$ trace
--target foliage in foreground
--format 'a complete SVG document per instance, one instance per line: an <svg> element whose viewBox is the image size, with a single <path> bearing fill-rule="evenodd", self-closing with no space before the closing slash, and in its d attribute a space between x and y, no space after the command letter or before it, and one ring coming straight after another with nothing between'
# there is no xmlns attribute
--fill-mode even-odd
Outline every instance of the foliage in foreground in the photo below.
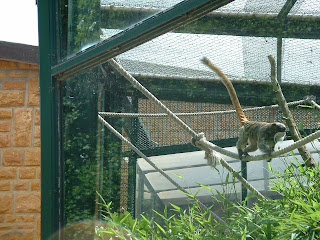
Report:
<svg viewBox="0 0 320 240"><path fill-rule="evenodd" d="M171 205L174 215L169 215L166 208L163 213L155 213L162 219L157 221L142 216L138 219L133 219L128 211L122 214L115 213L111 211L111 204L104 203L106 214L105 219L118 225L123 226L134 234L123 236L119 236L119 239L134 239L133 235L138 239L229 239L244 239L248 240L271 239L295 239L299 240L306 239L320 239L320 195L319 191L320 183L320 172L319 168L314 169L304 168L301 165L290 163L282 174L276 173L277 179L273 182L273 186L272 190L280 194L283 198L275 200L259 200L250 208L246 206L245 202L241 205L231 203L223 194L219 194L221 198L222 203L229 208L226 212L231 213L224 217L225 224L219 223L215 221L209 211L201 209L196 201L193 198L193 205L185 211L176 205ZM102 235L106 230L101 230L97 233L104 239Z"/></svg>

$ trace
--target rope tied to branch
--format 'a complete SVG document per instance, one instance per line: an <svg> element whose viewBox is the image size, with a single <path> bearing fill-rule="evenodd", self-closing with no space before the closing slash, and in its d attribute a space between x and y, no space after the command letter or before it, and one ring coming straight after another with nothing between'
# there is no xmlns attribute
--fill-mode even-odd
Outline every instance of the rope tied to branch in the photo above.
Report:
<svg viewBox="0 0 320 240"><path fill-rule="evenodd" d="M216 166L221 164L221 159L222 159L221 155L217 152L212 150L208 144L207 144L208 142L203 132L200 133L196 135L198 136L192 138L191 143L195 146L205 151L205 154L204 159L208 160L207 161L207 164L212 167L216 167Z"/></svg>

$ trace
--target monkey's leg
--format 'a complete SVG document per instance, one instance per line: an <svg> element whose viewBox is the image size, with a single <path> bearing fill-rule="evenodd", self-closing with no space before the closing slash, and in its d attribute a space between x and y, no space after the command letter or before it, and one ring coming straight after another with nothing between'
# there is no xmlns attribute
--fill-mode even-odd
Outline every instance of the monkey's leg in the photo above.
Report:
<svg viewBox="0 0 320 240"><path fill-rule="evenodd" d="M250 137L248 140L249 144L244 150L244 155L249 156L248 152L252 152L257 150L258 146L257 148L257 144L256 141L252 140L250 140ZM248 160L247 162L249 162Z"/></svg>
<svg viewBox="0 0 320 240"><path fill-rule="evenodd" d="M270 155L270 159L266 160L269 162L272 160L271 155L271 154L274 150L274 148L275 144L273 142L262 140L260 140L258 146L259 149L264 153L268 154L269 157Z"/></svg>
<svg viewBox="0 0 320 240"><path fill-rule="evenodd" d="M237 142L236 145L238 151L239 159L242 160L242 156L244 155L246 156L248 155L246 151L245 153L245 148L247 144L248 140L248 135L246 131L245 132L245 128L243 125L240 129L239 133L239 137Z"/></svg>

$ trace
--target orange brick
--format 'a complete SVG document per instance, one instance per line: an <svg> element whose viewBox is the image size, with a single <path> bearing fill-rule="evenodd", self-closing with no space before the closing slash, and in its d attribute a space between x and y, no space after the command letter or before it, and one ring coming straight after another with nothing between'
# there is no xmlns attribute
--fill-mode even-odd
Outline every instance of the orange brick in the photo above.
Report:
<svg viewBox="0 0 320 240"><path fill-rule="evenodd" d="M4 180L15 179L16 177L16 168L2 167L4 168L0 168L0 180Z"/></svg>
<svg viewBox="0 0 320 240"><path fill-rule="evenodd" d="M36 176L36 169L32 167L23 167L25 168L20 168L19 171L19 178L22 179L34 179Z"/></svg>
<svg viewBox="0 0 320 240"><path fill-rule="evenodd" d="M33 240L34 238L34 231L32 228L31 230L29 229L27 230L20 230L20 231L23 235L24 236L20 239L23 240Z"/></svg>
<svg viewBox="0 0 320 240"><path fill-rule="evenodd" d="M1 91L0 94L0 107L9 107L24 106L25 104L25 92L17 92L9 91L5 92Z"/></svg>
<svg viewBox="0 0 320 240"><path fill-rule="evenodd" d="M39 67L39 65L38 64L34 64L33 66L32 64L32 69L37 70L36 72L38 73Z"/></svg>
<svg viewBox="0 0 320 240"><path fill-rule="evenodd" d="M8 81L3 81L2 84L2 89L5 90L24 90L26 87L26 82L24 81L12 81L6 80Z"/></svg>
<svg viewBox="0 0 320 240"><path fill-rule="evenodd" d="M7 149L3 149L3 165L6 166L22 166L23 160L23 149L19 149L5 148Z"/></svg>
<svg viewBox="0 0 320 240"><path fill-rule="evenodd" d="M0 132L10 132L11 130L11 120L4 120L0 121Z"/></svg>
<svg viewBox="0 0 320 240"><path fill-rule="evenodd" d="M31 64L23 63L18 63L18 68L21 69L28 69L32 68L32 65Z"/></svg>
<svg viewBox="0 0 320 240"><path fill-rule="evenodd" d="M18 64L15 62L3 60L0 60L0 70L1 68L5 69L12 68L10 69L14 68L18 68Z"/></svg>
<svg viewBox="0 0 320 240"><path fill-rule="evenodd" d="M0 181L0 191L9 191L10 189L10 182L8 181Z"/></svg>
<svg viewBox="0 0 320 240"><path fill-rule="evenodd" d="M30 222L34 222L35 218L35 215L33 214L23 214L19 215L15 214L16 215L8 215L7 218L7 223L21 223Z"/></svg>
<svg viewBox="0 0 320 240"><path fill-rule="evenodd" d="M18 229L33 229L34 227L34 223L29 223L27 224L17 224L16 227Z"/></svg>
<svg viewBox="0 0 320 240"><path fill-rule="evenodd" d="M28 98L28 105L31 106L39 106L40 104L40 96L39 92L38 94L33 93L29 93Z"/></svg>
<svg viewBox="0 0 320 240"><path fill-rule="evenodd" d="M5 219L5 216L4 215L0 215L0 223L3 223Z"/></svg>
<svg viewBox="0 0 320 240"><path fill-rule="evenodd" d="M30 78L28 82L29 86L28 87L28 105L31 106L39 106L40 104L40 96L39 79L37 78Z"/></svg>
<svg viewBox="0 0 320 240"><path fill-rule="evenodd" d="M14 116L13 137L13 146L22 147L31 146L32 136L32 111L34 111L30 108L18 108L14 110Z"/></svg>
<svg viewBox="0 0 320 240"><path fill-rule="evenodd" d="M34 138L34 147L40 147L41 145L41 143L40 138L36 138L35 140Z"/></svg>
<svg viewBox="0 0 320 240"><path fill-rule="evenodd" d="M14 225L12 224L0 224L0 230L4 230L13 229L14 227Z"/></svg>
<svg viewBox="0 0 320 240"><path fill-rule="evenodd" d="M0 78L6 78L7 77L7 73L6 70L0 70Z"/></svg>
<svg viewBox="0 0 320 240"><path fill-rule="evenodd" d="M35 138L40 138L40 126L35 126L34 135Z"/></svg>
<svg viewBox="0 0 320 240"><path fill-rule="evenodd" d="M41 238L41 218L40 213L37 217L36 224L36 230L35 234L36 240L40 240Z"/></svg>
<svg viewBox="0 0 320 240"><path fill-rule="evenodd" d="M16 196L16 212L21 213L39 213L40 211L40 193L34 192L30 192L32 193L17 193Z"/></svg>
<svg viewBox="0 0 320 240"><path fill-rule="evenodd" d="M29 188L29 181L17 181L13 183L13 189L14 191L23 190L28 190Z"/></svg>
<svg viewBox="0 0 320 240"><path fill-rule="evenodd" d="M40 180L35 181L31 182L31 191L40 191L41 190L40 187Z"/></svg>
<svg viewBox="0 0 320 240"><path fill-rule="evenodd" d="M39 74L38 67L36 64L36 68L30 69L29 72L29 77L31 78L35 78L39 79Z"/></svg>
<svg viewBox="0 0 320 240"><path fill-rule="evenodd" d="M8 77L11 78L24 78L28 77L28 71L26 70L21 70L15 69L13 70L9 70L8 73Z"/></svg>
<svg viewBox="0 0 320 240"><path fill-rule="evenodd" d="M14 230L1 231L0 234L0 239L3 240L33 240L34 238L34 234L33 230L27 229L28 230L22 229L18 231L14 229Z"/></svg>
<svg viewBox="0 0 320 240"><path fill-rule="evenodd" d="M36 178L39 179L41 178L41 169L42 168L38 167L36 169Z"/></svg>
<svg viewBox="0 0 320 240"><path fill-rule="evenodd" d="M11 213L13 212L13 194L9 193L0 193L0 214Z"/></svg>
<svg viewBox="0 0 320 240"><path fill-rule="evenodd" d="M40 159L41 155L40 152L40 148L38 147L34 148L29 148L25 150L25 166L40 166Z"/></svg>
<svg viewBox="0 0 320 240"><path fill-rule="evenodd" d="M10 147L11 145L11 136L8 134L0 134L0 148Z"/></svg>
<svg viewBox="0 0 320 240"><path fill-rule="evenodd" d="M0 118L12 118L12 109L0 109Z"/></svg>
<svg viewBox="0 0 320 240"><path fill-rule="evenodd" d="M35 117L35 125L40 125L40 108L36 108Z"/></svg>

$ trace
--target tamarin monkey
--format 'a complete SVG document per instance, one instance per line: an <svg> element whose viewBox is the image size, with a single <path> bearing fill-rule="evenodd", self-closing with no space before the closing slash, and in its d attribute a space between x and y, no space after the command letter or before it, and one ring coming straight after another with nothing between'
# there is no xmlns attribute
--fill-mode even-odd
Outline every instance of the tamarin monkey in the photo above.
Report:
<svg viewBox="0 0 320 240"><path fill-rule="evenodd" d="M236 111L238 117L242 126L240 129L239 136L238 140L236 144L240 160L242 160L242 156L249 156L248 152L252 152L257 150L259 148L262 152L267 154L271 157L271 154L274 150L275 144L285 136L286 127L284 124L277 122L270 123L264 122L249 121L246 117L239 102L237 95L233 86L231 82L224 73L207 58L203 58L202 62L215 72L221 79L223 83L226 87L230 96L233 105ZM269 158L268 162L272 160Z"/></svg>

